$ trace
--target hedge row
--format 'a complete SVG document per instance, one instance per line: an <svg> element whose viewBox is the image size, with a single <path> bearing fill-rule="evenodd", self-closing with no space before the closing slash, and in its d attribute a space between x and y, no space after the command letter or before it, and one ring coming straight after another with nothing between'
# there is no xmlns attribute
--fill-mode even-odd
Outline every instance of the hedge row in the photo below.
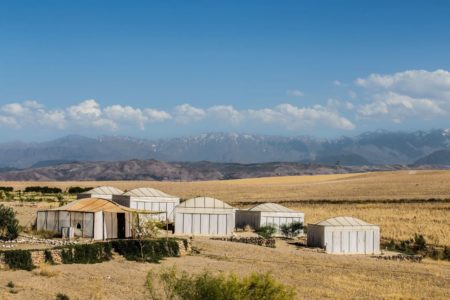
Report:
<svg viewBox="0 0 450 300"><path fill-rule="evenodd" d="M31 252L28 250L14 250L10 251L7 251L3 252L4 258L5 263L12 269L19 269L26 270L30 271L35 268L35 267L32 262Z"/></svg>
<svg viewBox="0 0 450 300"><path fill-rule="evenodd" d="M158 240L145 240L141 241L137 240L116 240L110 242L114 251L123 256L128 260L138 261L159 262L162 258L167 257L172 257L179 256L180 252L179 245L176 240L172 239L160 239Z"/></svg>
<svg viewBox="0 0 450 300"><path fill-rule="evenodd" d="M106 242L101 242L89 244L85 244L64 246L55 248L61 250L61 259L63 264L89 264L100 263L111 259L113 250L124 257L128 260L137 261L143 261L155 263L166 257L175 257L180 255L179 245L176 239L158 239L156 240L117 240ZM31 250L12 250L0 252L0 255L3 255L5 263L12 269L32 270L34 267L31 256ZM54 259L50 250L44 250L45 261L49 263L53 263Z"/></svg>
<svg viewBox="0 0 450 300"><path fill-rule="evenodd" d="M54 188L46 186L33 186L29 187L26 187L24 191L25 192L34 192L46 194L57 193L62 193L62 190L59 188Z"/></svg>

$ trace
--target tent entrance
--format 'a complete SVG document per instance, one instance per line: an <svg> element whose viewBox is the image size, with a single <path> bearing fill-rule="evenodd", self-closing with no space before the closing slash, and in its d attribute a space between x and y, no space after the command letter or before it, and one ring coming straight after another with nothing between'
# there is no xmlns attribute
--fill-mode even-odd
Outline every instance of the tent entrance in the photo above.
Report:
<svg viewBox="0 0 450 300"><path fill-rule="evenodd" d="M126 225L125 217L125 213L117 213L117 237L120 239L124 239L125 237L125 223Z"/></svg>

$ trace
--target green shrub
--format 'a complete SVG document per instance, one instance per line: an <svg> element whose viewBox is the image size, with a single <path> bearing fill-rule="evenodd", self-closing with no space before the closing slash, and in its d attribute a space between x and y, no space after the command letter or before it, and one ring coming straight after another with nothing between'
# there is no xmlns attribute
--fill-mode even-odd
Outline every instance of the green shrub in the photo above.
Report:
<svg viewBox="0 0 450 300"><path fill-rule="evenodd" d="M46 249L45 251L44 249L44 256L45 262L50 264L54 264L54 262L52 254L50 250Z"/></svg>
<svg viewBox="0 0 450 300"><path fill-rule="evenodd" d="M180 251L178 243L175 239L157 239L155 240L115 240L110 242L112 247L114 251L123 256L128 260L139 261L155 262L159 262L162 258L167 257L172 257L179 256Z"/></svg>
<svg viewBox="0 0 450 300"><path fill-rule="evenodd" d="M46 186L33 186L29 187L26 187L24 191L25 192L33 192L45 194L53 194L62 193L62 190L59 188L53 188Z"/></svg>
<svg viewBox="0 0 450 300"><path fill-rule="evenodd" d="M92 189L93 189L92 187L88 187L82 188L84 187L75 186L77 187L71 187L68 189L68 193L73 194L78 194L83 193Z"/></svg>
<svg viewBox="0 0 450 300"><path fill-rule="evenodd" d="M59 293L57 294L55 299L58 300L70 300L70 299L67 295L62 293Z"/></svg>
<svg viewBox="0 0 450 300"><path fill-rule="evenodd" d="M4 259L6 264L12 269L19 269L31 271L35 267L32 262L31 253L29 250L12 250L10 251L5 251L4 254Z"/></svg>
<svg viewBox="0 0 450 300"><path fill-rule="evenodd" d="M179 274L174 267L162 271L156 275L151 272L147 275L146 286L150 293L152 299L173 299L206 300L210 299L225 300L250 300L254 299L271 300L287 300L294 299L295 293L292 288L286 286L278 282L268 274L252 274L248 277L240 278L233 274L226 275L213 275L208 272L192 275L185 272ZM154 288L154 283L155 277L163 287L163 296Z"/></svg>
<svg viewBox="0 0 450 300"><path fill-rule="evenodd" d="M67 246L61 247L61 259L64 264L72 264L76 263L83 264L91 264L98 263L110 260L112 255L111 252L111 246L107 243L96 243L92 244L84 244Z"/></svg>
<svg viewBox="0 0 450 300"><path fill-rule="evenodd" d="M9 288L14 288L15 286L15 284L11 281L10 280L6 286Z"/></svg>
<svg viewBox="0 0 450 300"><path fill-rule="evenodd" d="M14 190L14 188L12 187L0 187L0 191L7 192L13 192Z"/></svg>
<svg viewBox="0 0 450 300"><path fill-rule="evenodd" d="M3 240L11 240L16 239L20 231L19 221L17 220L16 215L13 209L2 204L0 204L0 239Z"/></svg>
<svg viewBox="0 0 450 300"><path fill-rule="evenodd" d="M262 226L258 228L258 229L254 231L260 236L267 239L270 238L275 234L277 230L275 226L271 225L265 225L267 226Z"/></svg>
<svg viewBox="0 0 450 300"><path fill-rule="evenodd" d="M303 223L301 222L292 222L287 224L283 224L280 226L280 230L285 237L287 238L291 238L297 236L302 231L303 227Z"/></svg>

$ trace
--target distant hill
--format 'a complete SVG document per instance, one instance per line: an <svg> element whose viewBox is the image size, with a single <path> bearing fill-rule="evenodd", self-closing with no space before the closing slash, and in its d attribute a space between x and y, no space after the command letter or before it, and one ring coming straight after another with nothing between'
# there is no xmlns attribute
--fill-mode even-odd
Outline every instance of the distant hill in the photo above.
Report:
<svg viewBox="0 0 450 300"><path fill-rule="evenodd" d="M435 165L446 166L450 166L450 150L440 150L432 153L420 159L415 162L415 165Z"/></svg>
<svg viewBox="0 0 450 300"><path fill-rule="evenodd" d="M149 180L162 181L166 180L175 181L217 180L277 176L304 175L360 172L386 170L396 170L406 168L401 166L370 167L330 166L315 164L281 162L273 163L247 164L225 163L197 162L170 163L153 160L131 160L127 161L105 162L81 162L36 168L8 171L0 173L0 180L17 181L42 181L97 180Z"/></svg>
<svg viewBox="0 0 450 300"><path fill-rule="evenodd" d="M179 161L191 162L206 161L225 163L240 163L244 164L274 162L300 162L322 164L356 166L398 164L413 164L418 160L437 151L444 150L450 150L450 129L437 129L432 131L400 132L378 131L365 133L354 137L343 137L335 139L319 139L311 137L290 137L224 133L210 133L187 137L155 140L140 139L127 137L114 137L108 136L93 138L71 135L47 142L37 143L28 143L20 142L0 144L0 166L7 168L19 168L40 167L75 161L125 161L134 159L145 160L151 159L168 162Z"/></svg>

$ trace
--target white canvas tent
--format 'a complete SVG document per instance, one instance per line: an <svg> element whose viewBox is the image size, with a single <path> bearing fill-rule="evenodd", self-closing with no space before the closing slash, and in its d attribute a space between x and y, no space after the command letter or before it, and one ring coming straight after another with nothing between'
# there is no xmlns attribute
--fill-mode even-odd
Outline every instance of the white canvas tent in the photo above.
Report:
<svg viewBox="0 0 450 300"><path fill-rule="evenodd" d="M247 210L240 210L236 211L236 228L243 228L247 225L254 229L258 229L262 226L271 225L275 226L277 229L276 235L281 235L280 226L284 224L289 224L295 222L299 222L304 223L304 213L296 211L278 204L272 203L264 203L255 206Z"/></svg>
<svg viewBox="0 0 450 300"><path fill-rule="evenodd" d="M119 195L123 194L123 191L117 188L110 186L101 186L77 195L77 199L90 198L97 198L101 199L112 200L114 194L115 195Z"/></svg>
<svg viewBox="0 0 450 300"><path fill-rule="evenodd" d="M61 233L63 228L67 228L72 227L76 236L98 240L102 240L118 238L126 238L131 237L132 210L105 199L86 198L74 201L64 206L53 209L37 211L37 230L41 230L52 231L57 233Z"/></svg>
<svg viewBox="0 0 450 300"><path fill-rule="evenodd" d="M231 235L234 229L235 223L235 208L234 208L220 200L207 197L197 197L186 201L175 207L175 234L190 235L197 235L214 236L212 235L224 236Z"/></svg>
<svg viewBox="0 0 450 300"><path fill-rule="evenodd" d="M307 237L307 245L313 247L320 247L325 249L327 253L340 254L376 254L380 252L380 230L379 226L368 223L356 218L350 217L334 217L315 224L308 224Z"/></svg>
<svg viewBox="0 0 450 300"><path fill-rule="evenodd" d="M121 195L114 195L112 199L116 202L126 207L141 210L155 211L162 212L162 214L155 214L149 215L149 219L156 219L160 221L166 221L173 222L173 213L175 206L180 203L179 197L169 195L163 192L156 189L150 188L138 188L129 191Z"/></svg>

